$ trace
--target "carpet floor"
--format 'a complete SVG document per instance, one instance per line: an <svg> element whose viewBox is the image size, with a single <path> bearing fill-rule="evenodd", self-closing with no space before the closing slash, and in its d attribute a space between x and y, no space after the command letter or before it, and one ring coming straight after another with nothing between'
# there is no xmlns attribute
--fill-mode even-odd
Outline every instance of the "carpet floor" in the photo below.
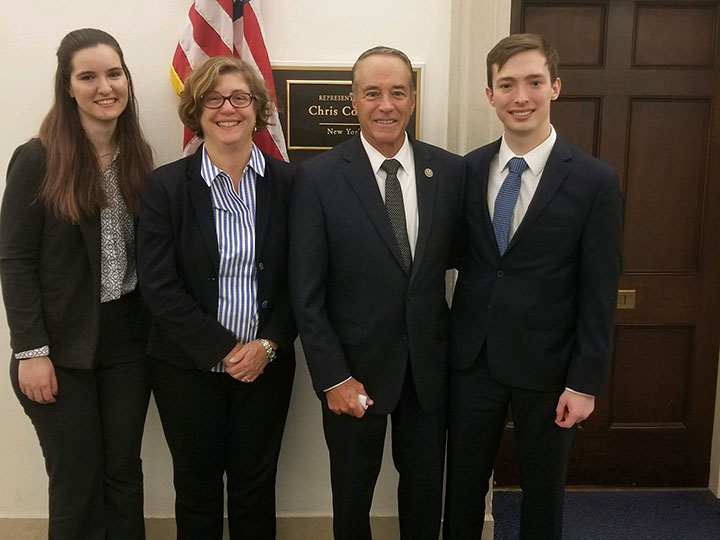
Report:
<svg viewBox="0 0 720 540"><path fill-rule="evenodd" d="M595 490L591 491L570 491L566 492L563 533L565 540L720 540L720 500L708 490ZM495 540L517 540L519 536L519 514L521 495L519 491L496 491L493 500L493 516L495 520Z"/></svg>

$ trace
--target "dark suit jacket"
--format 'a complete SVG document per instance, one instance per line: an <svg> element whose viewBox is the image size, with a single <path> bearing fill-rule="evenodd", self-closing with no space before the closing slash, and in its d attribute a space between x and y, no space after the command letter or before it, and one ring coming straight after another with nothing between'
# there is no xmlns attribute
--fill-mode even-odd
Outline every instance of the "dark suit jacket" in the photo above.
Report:
<svg viewBox="0 0 720 540"><path fill-rule="evenodd" d="M622 202L617 175L605 164L573 147L558 137L546 165L538 187L525 216L501 259L497 249L487 205L488 166L501 145L499 140L468 154L467 224L470 241L466 256L461 266L452 309L452 366L462 369L472 364L486 343L489 368L496 380L510 386L540 391L558 391L566 387L597 396L604 388L611 352L613 325L622 252Z"/></svg>
<svg viewBox="0 0 720 540"><path fill-rule="evenodd" d="M399 250L369 161L358 134L350 140L304 163L295 179L291 217L291 241L290 274L293 303L301 338L315 389L318 393L352 376L362 383L375 404L368 412L383 414L393 411L399 398L409 355L417 393L424 409L431 412L444 404L446 395L447 347L449 312L445 297L445 275L452 239L461 218L464 172L461 158L435 147L411 139L414 153L419 215L419 227L414 262L409 276L403 271Z"/></svg>
<svg viewBox="0 0 720 540"><path fill-rule="evenodd" d="M202 148L194 154L159 168L149 175L142 203L138 236L138 267L140 286L147 307L153 317L148 346L149 354L183 368L211 369L236 345L237 339L217 321L219 256L210 189L200 175ZM266 155L265 176L256 180L256 260L257 264L259 323L257 335L277 342L280 346L279 357L294 359L293 341L296 335L290 304L287 280L287 221L293 166Z"/></svg>
<svg viewBox="0 0 720 540"><path fill-rule="evenodd" d="M75 225L59 219L37 199L45 175L46 157L44 148L38 139L34 139L16 149L10 161L0 217L0 273L13 353L50 345L50 357L56 366L86 370L93 366L98 337L100 314L100 222L99 215Z"/></svg>

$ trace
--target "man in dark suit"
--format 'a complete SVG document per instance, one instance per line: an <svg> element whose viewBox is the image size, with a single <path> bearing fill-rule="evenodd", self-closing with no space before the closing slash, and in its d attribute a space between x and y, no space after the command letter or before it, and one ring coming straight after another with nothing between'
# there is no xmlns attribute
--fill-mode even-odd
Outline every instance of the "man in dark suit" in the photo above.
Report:
<svg viewBox="0 0 720 540"><path fill-rule="evenodd" d="M505 128L503 138L468 154L467 223L469 244L460 272L452 308L449 408L448 477L444 539L481 539L484 500L508 410L511 405L520 466L520 480L523 491L520 538L526 540L560 539L562 535L562 508L566 470L576 424L592 414L595 397L604 387L610 354L618 281L621 268L622 204L617 175L603 163L561 140L550 123L550 104L560 93L557 50L538 35L524 34L504 38L488 53L488 98Z"/></svg>
<svg viewBox="0 0 720 540"><path fill-rule="evenodd" d="M462 211L463 165L460 157L410 138L405 131L416 101L411 62L401 51L378 46L363 53L353 67L352 101L362 133L304 164L295 179L291 212L290 283L294 310L314 387L322 401L324 433L330 456L335 540L370 539L369 511L381 461L388 415L392 416L393 459L400 476L398 494L401 537L408 540L437 539L439 534L444 453L449 312L445 297L445 275L451 244Z"/></svg>

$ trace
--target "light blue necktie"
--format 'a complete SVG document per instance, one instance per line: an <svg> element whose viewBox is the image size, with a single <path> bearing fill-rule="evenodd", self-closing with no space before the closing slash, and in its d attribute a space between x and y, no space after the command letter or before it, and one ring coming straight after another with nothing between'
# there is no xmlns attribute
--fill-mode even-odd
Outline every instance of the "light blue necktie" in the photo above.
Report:
<svg viewBox="0 0 720 540"><path fill-rule="evenodd" d="M512 220L513 210L518 197L521 185L521 176L527 165L524 159L515 157L511 159L508 164L509 172L503 182L494 204L493 227L498 248L501 257L506 250L509 242L509 236Z"/></svg>

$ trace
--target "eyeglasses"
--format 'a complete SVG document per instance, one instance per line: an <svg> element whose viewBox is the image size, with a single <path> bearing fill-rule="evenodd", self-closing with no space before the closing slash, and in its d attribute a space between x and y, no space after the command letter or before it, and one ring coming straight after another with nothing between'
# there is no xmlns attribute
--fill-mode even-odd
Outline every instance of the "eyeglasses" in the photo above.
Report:
<svg viewBox="0 0 720 540"><path fill-rule="evenodd" d="M255 97L251 93L236 92L227 97L215 92L200 96L204 107L211 109L220 109L224 104L228 100L233 108L245 108L249 106Z"/></svg>

